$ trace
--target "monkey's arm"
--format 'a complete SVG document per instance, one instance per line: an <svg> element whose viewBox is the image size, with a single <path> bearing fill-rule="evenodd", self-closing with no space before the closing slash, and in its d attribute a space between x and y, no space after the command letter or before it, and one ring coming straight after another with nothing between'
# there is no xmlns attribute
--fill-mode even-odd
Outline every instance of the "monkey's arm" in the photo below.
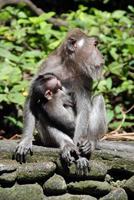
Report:
<svg viewBox="0 0 134 200"><path fill-rule="evenodd" d="M52 105L51 103L47 103L44 110L45 110L46 113L49 119L54 126L58 129L66 133L67 135L72 136L74 133L75 128L74 113L73 108L66 107L66 109L63 105L62 102L58 101L59 102L54 102L56 103Z"/></svg>
<svg viewBox="0 0 134 200"><path fill-rule="evenodd" d="M55 145L61 149L61 158L66 162L64 163L70 164L77 158L78 160L79 154L77 147L74 144L72 139L67 135L60 130L59 130L54 127L51 127L53 126L47 124L45 128L47 131L41 134L47 134L48 131L49 136L48 140L50 141L46 141L50 146L53 145ZM42 125L41 124L42 128L45 123L44 119L42 119L41 123ZM45 143L45 141L43 141L41 142ZM46 138L45 136L44 138ZM43 129L44 131L44 128Z"/></svg>
<svg viewBox="0 0 134 200"><path fill-rule="evenodd" d="M21 162L19 163L25 162L25 157L28 152L30 152L32 155L32 143L33 133L35 126L35 119L30 110L29 105L29 97L28 97L25 103L24 110L24 115L23 132L21 141L18 146L17 146L13 157L19 162Z"/></svg>

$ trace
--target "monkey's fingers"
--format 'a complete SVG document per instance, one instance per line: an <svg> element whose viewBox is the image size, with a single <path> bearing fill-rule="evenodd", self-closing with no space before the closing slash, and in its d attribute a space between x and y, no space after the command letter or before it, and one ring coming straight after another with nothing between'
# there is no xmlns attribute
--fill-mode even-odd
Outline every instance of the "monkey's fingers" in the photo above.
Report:
<svg viewBox="0 0 134 200"><path fill-rule="evenodd" d="M23 163L25 159L24 156L24 150L22 146L19 146L16 150L16 161L20 163L21 165Z"/></svg>
<svg viewBox="0 0 134 200"><path fill-rule="evenodd" d="M25 148L22 153L22 162L24 162L25 163L27 159L26 158L29 152L30 156L34 155L33 154L33 152L31 148L32 147L27 147L29 148Z"/></svg>
<svg viewBox="0 0 134 200"><path fill-rule="evenodd" d="M20 151L19 144L14 151L12 157L12 159L17 161L18 163L20 159L20 154L18 152Z"/></svg>
<svg viewBox="0 0 134 200"><path fill-rule="evenodd" d="M92 150L92 146L90 141L89 140L85 140L81 145L79 143L79 150L82 156L83 154L83 156L86 155L90 154Z"/></svg>
<svg viewBox="0 0 134 200"><path fill-rule="evenodd" d="M86 140L83 140L78 143L78 147L81 148L85 147L86 146L91 144L89 140L85 139Z"/></svg>
<svg viewBox="0 0 134 200"><path fill-rule="evenodd" d="M73 147L67 146L66 145L62 152L62 159L68 164L66 165L71 165L75 160L76 159L72 156L72 152L74 152L74 151Z"/></svg>
<svg viewBox="0 0 134 200"><path fill-rule="evenodd" d="M26 148L25 145L18 145L16 148L16 149L13 155L13 159L17 159L15 160L21 164L26 162L26 156L29 152L31 156L32 154L33 156L33 153L30 145L30 147L27 146Z"/></svg>
<svg viewBox="0 0 134 200"><path fill-rule="evenodd" d="M31 157L33 154L33 152L31 148L29 149L30 153Z"/></svg>
<svg viewBox="0 0 134 200"><path fill-rule="evenodd" d="M83 176L88 174L89 170L89 162L86 158L82 157L81 157L77 160L76 167L76 172L79 176Z"/></svg>
<svg viewBox="0 0 134 200"><path fill-rule="evenodd" d="M79 153L78 149L74 148L76 149L72 149L70 153L71 153L71 155L74 159L74 161L78 160L78 159L80 155L80 151Z"/></svg>
<svg viewBox="0 0 134 200"><path fill-rule="evenodd" d="M64 161L65 161L67 165L70 165L72 161L71 158L70 152L65 151L67 152L62 152L61 156Z"/></svg>

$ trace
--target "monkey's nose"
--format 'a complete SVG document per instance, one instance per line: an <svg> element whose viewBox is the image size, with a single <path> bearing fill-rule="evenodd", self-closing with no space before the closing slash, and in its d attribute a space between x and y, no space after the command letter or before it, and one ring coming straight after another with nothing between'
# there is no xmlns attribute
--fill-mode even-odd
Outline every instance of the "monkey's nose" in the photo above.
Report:
<svg viewBox="0 0 134 200"><path fill-rule="evenodd" d="M98 63L94 66L97 68L103 67L104 63L105 62L101 62L99 63Z"/></svg>
<svg viewBox="0 0 134 200"><path fill-rule="evenodd" d="M99 67L102 67L103 66L105 62L103 58L102 59L100 63L99 62Z"/></svg>

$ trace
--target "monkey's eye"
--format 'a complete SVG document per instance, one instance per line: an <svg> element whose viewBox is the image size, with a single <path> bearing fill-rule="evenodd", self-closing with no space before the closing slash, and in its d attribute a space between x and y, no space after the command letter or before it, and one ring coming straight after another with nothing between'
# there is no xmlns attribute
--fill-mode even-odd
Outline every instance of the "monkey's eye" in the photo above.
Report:
<svg viewBox="0 0 134 200"><path fill-rule="evenodd" d="M76 39L72 38L69 38L67 43L67 47L70 52L74 52L76 47Z"/></svg>
<svg viewBox="0 0 134 200"><path fill-rule="evenodd" d="M94 45L95 47L98 46L99 43L97 39L94 40Z"/></svg>

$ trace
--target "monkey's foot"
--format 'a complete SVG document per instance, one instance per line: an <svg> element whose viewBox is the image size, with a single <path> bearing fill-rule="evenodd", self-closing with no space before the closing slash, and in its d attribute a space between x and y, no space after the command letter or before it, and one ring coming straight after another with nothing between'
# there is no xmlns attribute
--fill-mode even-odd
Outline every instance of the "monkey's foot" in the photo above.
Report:
<svg viewBox="0 0 134 200"><path fill-rule="evenodd" d="M79 176L87 175L89 171L89 162L86 158L82 157L80 157L76 162L76 171Z"/></svg>
<svg viewBox="0 0 134 200"><path fill-rule="evenodd" d="M32 147L32 141L24 140L22 140L19 144L19 146L18 144L13 154L12 159L15 159L18 163L19 161L22 165L23 161L25 164L26 160L26 156L29 152L31 156L32 154L33 156Z"/></svg>
<svg viewBox="0 0 134 200"><path fill-rule="evenodd" d="M66 144L63 149L61 153L61 157L67 165L69 165L76 161L78 159L79 155L79 153L77 149L74 145L68 144Z"/></svg>
<svg viewBox="0 0 134 200"><path fill-rule="evenodd" d="M78 146L79 150L79 151L82 157L83 156L90 157L92 150L92 145L90 141L88 140L82 140L84 141L80 141L77 146Z"/></svg>

